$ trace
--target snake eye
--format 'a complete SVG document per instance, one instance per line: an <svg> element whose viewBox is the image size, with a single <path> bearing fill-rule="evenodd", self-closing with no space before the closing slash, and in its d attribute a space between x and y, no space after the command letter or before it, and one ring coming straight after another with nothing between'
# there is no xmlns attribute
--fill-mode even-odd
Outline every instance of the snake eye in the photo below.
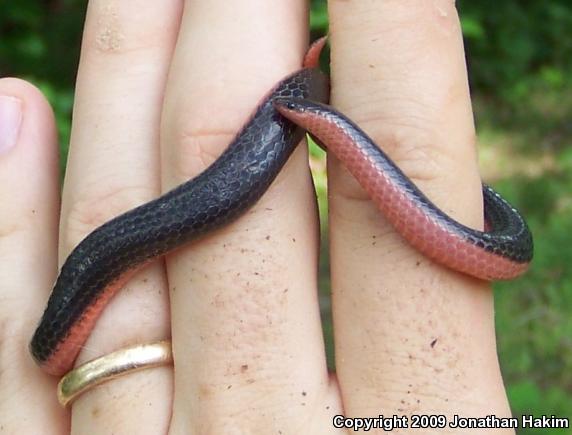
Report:
<svg viewBox="0 0 572 435"><path fill-rule="evenodd" d="M279 107L284 108L290 110L294 110L296 109L296 105L291 99L285 98L278 98L274 100L274 104Z"/></svg>

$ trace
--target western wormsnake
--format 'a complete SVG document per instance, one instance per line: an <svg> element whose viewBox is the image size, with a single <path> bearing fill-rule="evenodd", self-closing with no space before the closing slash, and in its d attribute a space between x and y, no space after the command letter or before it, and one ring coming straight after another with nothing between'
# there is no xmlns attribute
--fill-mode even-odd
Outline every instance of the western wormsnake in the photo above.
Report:
<svg viewBox="0 0 572 435"><path fill-rule="evenodd" d="M346 166L401 235L418 250L435 261L455 270L486 280L514 278L525 271L532 257L532 237L524 220L518 212L489 187L483 186L486 232L471 229L455 221L435 206L375 144L365 133L339 112L324 104L328 97L327 79L317 68L317 60L325 39L311 47L305 59L304 68L281 81L258 106L254 114L224 153L201 174L160 197L114 218L91 233L73 250L62 266L42 318L30 343L31 355L44 371L54 375L62 375L70 369L102 310L113 295L142 267L157 258L237 218L258 200L268 188L302 138L304 129L314 136Z"/></svg>

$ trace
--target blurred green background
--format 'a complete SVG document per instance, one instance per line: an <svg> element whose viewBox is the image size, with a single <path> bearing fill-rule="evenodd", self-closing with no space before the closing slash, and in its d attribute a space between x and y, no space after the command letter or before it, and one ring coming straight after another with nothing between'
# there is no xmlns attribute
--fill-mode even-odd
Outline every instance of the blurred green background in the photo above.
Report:
<svg viewBox="0 0 572 435"><path fill-rule="evenodd" d="M535 1L517 0L459 0L457 4L460 11L465 40L479 141L479 149L483 176L522 211L527 218L535 236L535 258L531 271L523 278L515 282L495 284L499 352L505 381L514 414L543 414L572 417L572 250L572 3L568 0ZM73 91L86 2L78 0L21 0L7 4L7 0L0 0L0 75L22 77L38 85L51 101L56 113L64 163L69 138ZM327 204L324 153L312 146L312 165L319 195L325 235ZM333 360L329 303L328 258L325 250L321 262L323 315L330 364ZM311 20L313 38L326 33L328 24L325 1L313 0ZM563 433L556 430L532 430L519 432L536 434Z"/></svg>

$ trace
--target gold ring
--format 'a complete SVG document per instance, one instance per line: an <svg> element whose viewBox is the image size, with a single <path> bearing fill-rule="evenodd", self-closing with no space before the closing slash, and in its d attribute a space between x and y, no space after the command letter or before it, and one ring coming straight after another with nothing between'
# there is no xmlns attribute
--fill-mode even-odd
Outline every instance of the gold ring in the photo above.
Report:
<svg viewBox="0 0 572 435"><path fill-rule="evenodd" d="M154 367L172 364L173 360L170 340L148 344L136 345L113 352L90 361L70 371L59 381L57 395L61 406L67 406L82 393L96 386L128 373Z"/></svg>

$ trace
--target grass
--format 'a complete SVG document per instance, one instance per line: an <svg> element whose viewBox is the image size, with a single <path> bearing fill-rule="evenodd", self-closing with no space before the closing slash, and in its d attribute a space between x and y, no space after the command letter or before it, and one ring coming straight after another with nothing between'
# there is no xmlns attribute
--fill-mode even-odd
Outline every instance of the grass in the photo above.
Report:
<svg viewBox="0 0 572 435"><path fill-rule="evenodd" d="M518 281L495 284L497 330L499 354L511 406L515 414L556 415L572 418L572 267L572 155L570 122L572 89L560 92L532 95L526 108L504 118L495 118L495 107L484 103L477 106L486 153L491 153L498 139L503 144L499 151L507 157L499 159L499 169L506 168L506 175L501 171L489 173L499 190L518 205L526 216L535 237L535 257L530 272ZM527 429L520 434L542 434L563 433L555 429Z"/></svg>

